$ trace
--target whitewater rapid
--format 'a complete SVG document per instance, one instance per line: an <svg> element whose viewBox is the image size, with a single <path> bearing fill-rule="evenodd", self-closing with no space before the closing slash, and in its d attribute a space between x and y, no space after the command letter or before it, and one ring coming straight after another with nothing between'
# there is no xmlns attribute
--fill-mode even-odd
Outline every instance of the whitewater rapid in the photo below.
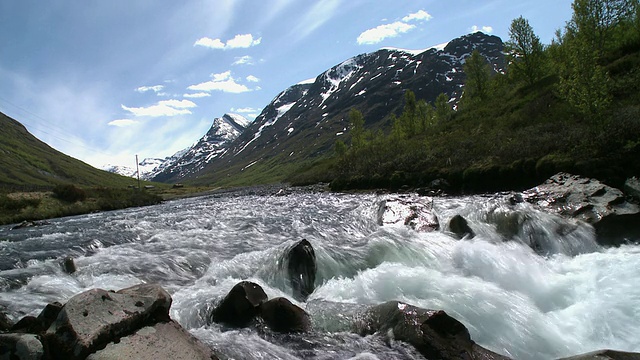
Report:
<svg viewBox="0 0 640 360"><path fill-rule="evenodd" d="M433 207L443 229L424 234L402 225L379 226L378 217L379 204L387 195L357 194L298 193L284 196L212 196L173 201L155 206L52 220L50 225L16 230L0 226L0 306L15 320L25 315L36 315L48 302L64 302L77 293L96 287L115 290L144 282L159 282L173 297L171 316L203 341L219 350L224 357L242 359L421 359L420 355L407 345L373 336L361 337L349 332L354 314L368 306L395 299L428 309L442 309L466 325L477 344L516 359L552 359L606 348L640 352L640 246L627 245L616 248L598 247L592 227L541 212L526 204L508 205L501 196L485 197L432 198ZM285 296L311 314L315 331L304 335L276 335L249 329L229 329L206 322L213 305L241 280L251 280L261 285L269 297ZM315 247L318 264L316 290L304 304L294 300L279 263L284 250L304 237ZM447 230L447 221L456 214L464 215L477 236L472 239L456 240ZM75 257L78 273L65 275L58 262L67 255Z"/></svg>

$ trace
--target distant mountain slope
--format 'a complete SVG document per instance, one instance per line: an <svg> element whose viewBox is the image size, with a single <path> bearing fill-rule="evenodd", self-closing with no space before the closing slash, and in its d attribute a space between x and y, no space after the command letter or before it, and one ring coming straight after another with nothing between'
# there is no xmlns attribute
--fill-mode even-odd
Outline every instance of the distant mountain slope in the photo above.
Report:
<svg viewBox="0 0 640 360"><path fill-rule="evenodd" d="M227 152L228 145L240 135L250 123L247 119L240 115L234 114L224 114L222 117L214 119L212 126L206 134L197 142L192 146L175 155L148 175L151 180L162 182L178 182L201 170L205 167L212 161Z"/></svg>
<svg viewBox="0 0 640 360"><path fill-rule="evenodd" d="M0 188L19 189L27 189L37 187L48 187L63 183L72 183L77 185L94 186L124 186L131 183L130 179L95 168L81 161L64 154L52 148L29 133L25 127L17 121L1 113L0 115Z"/></svg>
<svg viewBox="0 0 640 360"><path fill-rule="evenodd" d="M186 175L186 179L195 183L216 183L228 181L232 184L239 177L246 177L248 182L268 182L282 179L287 173L286 166L295 167L318 158L330 152L335 141L346 133L348 126L348 111L354 107L364 114L367 129L387 128L390 113L399 113L406 90L412 90L417 98L433 102L440 93L447 93L454 104L460 98L464 81L463 64L473 50L478 50L490 63L495 71L503 71L505 66L503 43L499 37L491 36L479 32L452 40L442 49L433 48L423 51L411 51L395 49L382 49L372 53L359 55L345 61L320 74L314 81L294 85L280 93L261 113L245 132L229 145L229 150L222 153L200 170Z"/></svg>

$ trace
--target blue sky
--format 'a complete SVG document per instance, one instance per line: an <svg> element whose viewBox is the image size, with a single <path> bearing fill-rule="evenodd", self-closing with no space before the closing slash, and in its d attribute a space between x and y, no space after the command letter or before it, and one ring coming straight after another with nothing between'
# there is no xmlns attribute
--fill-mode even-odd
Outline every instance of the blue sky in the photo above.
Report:
<svg viewBox="0 0 640 360"><path fill-rule="evenodd" d="M31 0L1 0L0 9L0 111L21 122L36 136L58 150L98 167L108 164L135 166L135 157L166 157L194 143L208 130L214 118L233 111L252 119L281 91L291 85L311 78L350 57L385 47L424 49L477 30L500 36L506 41L511 20L521 15L527 18L544 43L550 43L556 29L563 27L571 15L571 0L482 1L462 0L441 1L275 0L195 0L175 1L165 0L53 1Z"/></svg>

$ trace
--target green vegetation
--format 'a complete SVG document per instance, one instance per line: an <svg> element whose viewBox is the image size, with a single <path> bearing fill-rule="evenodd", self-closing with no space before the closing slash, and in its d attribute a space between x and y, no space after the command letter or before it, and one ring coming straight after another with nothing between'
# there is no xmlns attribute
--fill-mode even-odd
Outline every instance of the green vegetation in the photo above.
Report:
<svg viewBox="0 0 640 360"><path fill-rule="evenodd" d="M89 213L93 212L156 204L163 200L157 190L139 190L135 188L124 189L102 188L80 188L73 185L62 185L57 187L53 191L41 192L16 192L9 194L0 194L0 224L8 224L26 221L31 221Z"/></svg>
<svg viewBox="0 0 640 360"><path fill-rule="evenodd" d="M512 21L509 40L506 44L509 63L506 73L492 73L485 59L476 51L467 60L464 70L467 77L464 94L454 112L443 94L433 105L417 99L411 91L406 92L402 114L391 117L391 129L387 133L373 132L364 128L365 121L356 109L350 113L350 143L337 142L332 160L322 160L322 172L312 168L302 168L288 179L294 182L311 182L315 175L323 179L332 178L332 189L363 188L395 188L405 185L417 187L428 186L434 179L443 178L456 190L477 192L530 187L558 171L568 171L597 178L619 186L627 176L640 174L640 33L638 0L574 0L574 16L550 46L543 47L526 19L520 17Z"/></svg>

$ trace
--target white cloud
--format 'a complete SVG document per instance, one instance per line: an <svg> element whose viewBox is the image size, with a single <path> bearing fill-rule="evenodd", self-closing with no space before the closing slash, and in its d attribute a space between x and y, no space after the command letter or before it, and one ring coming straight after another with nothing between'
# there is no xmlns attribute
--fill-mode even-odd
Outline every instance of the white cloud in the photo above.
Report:
<svg viewBox="0 0 640 360"><path fill-rule="evenodd" d="M124 105L121 105L122 109L128 111L137 117L144 116L155 117L168 116L187 115L193 113L187 108L192 108L197 106L196 104L188 100L167 100L161 101L154 105L147 107L128 107Z"/></svg>
<svg viewBox="0 0 640 360"><path fill-rule="evenodd" d="M204 92L199 92L197 93L187 93L183 94L183 97L188 98L200 98L212 96L208 93Z"/></svg>
<svg viewBox="0 0 640 360"><path fill-rule="evenodd" d="M246 80L250 82L260 82L260 79L252 75L250 75L246 77Z"/></svg>
<svg viewBox="0 0 640 360"><path fill-rule="evenodd" d="M258 45L261 43L262 38L254 39L253 34L237 34L234 38L227 40L225 44L221 39L213 39L206 37L201 38L194 43L194 46L201 46L213 49L220 49L224 50L240 48L247 48Z"/></svg>
<svg viewBox="0 0 640 360"><path fill-rule="evenodd" d="M369 44L376 44L387 38L391 38L396 37L401 34L406 33L416 28L416 25L410 24L408 22L425 22L431 20L432 16L424 10L420 10L410 14L402 18L402 21L397 21L392 23L380 25L374 28L369 29L363 32L358 36L357 41L358 45Z"/></svg>
<svg viewBox="0 0 640 360"><path fill-rule="evenodd" d="M484 26L480 27L476 25L473 25L470 29L471 33L475 33L476 32L481 31L485 33L489 34L493 32L493 28L490 26Z"/></svg>
<svg viewBox="0 0 640 360"><path fill-rule="evenodd" d="M128 119L117 119L119 120L114 120L108 123L109 126L124 127L126 127L134 125L138 123L139 123L139 121Z"/></svg>
<svg viewBox="0 0 640 360"><path fill-rule="evenodd" d="M253 90L242 84L237 83L235 79L231 75L231 71L226 71L226 72L215 74L211 74L212 79L213 80L190 86L186 89L190 90L203 92L220 91L231 93L240 93L249 92Z"/></svg>
<svg viewBox="0 0 640 360"><path fill-rule="evenodd" d="M406 16L401 19L405 22L416 21L428 21L432 19L432 16L427 12L423 10L420 10L415 13L410 14Z"/></svg>
<svg viewBox="0 0 640 360"><path fill-rule="evenodd" d="M249 107L244 107L246 108L232 108L231 110L232 112L243 113L254 113L259 112L259 109L257 109Z"/></svg>
<svg viewBox="0 0 640 360"><path fill-rule="evenodd" d="M135 91L142 93L150 91L157 93L164 89L164 86L162 85L157 85L153 86L142 86L135 89Z"/></svg>
<svg viewBox="0 0 640 360"><path fill-rule="evenodd" d="M402 33L405 33L415 28L415 25L411 25L400 21L389 24L381 25L371 29L365 31L358 36L357 41L359 45L366 44L375 44L380 42L387 38L395 37Z"/></svg>
<svg viewBox="0 0 640 360"><path fill-rule="evenodd" d="M255 64L253 58L250 56L246 55L244 56L235 58L234 64L233 62L232 65L253 65Z"/></svg>

